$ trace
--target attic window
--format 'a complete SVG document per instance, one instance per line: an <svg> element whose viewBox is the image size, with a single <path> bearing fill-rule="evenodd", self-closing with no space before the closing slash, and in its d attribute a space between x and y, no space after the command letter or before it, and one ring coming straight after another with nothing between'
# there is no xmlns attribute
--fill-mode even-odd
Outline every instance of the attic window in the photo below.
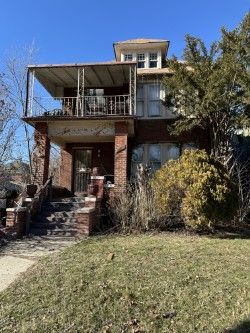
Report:
<svg viewBox="0 0 250 333"><path fill-rule="evenodd" d="M144 53L141 53L137 54L138 69L139 68L145 68L145 55Z"/></svg>
<svg viewBox="0 0 250 333"><path fill-rule="evenodd" d="M149 67L152 68L157 68L158 62L158 57L157 53L149 53Z"/></svg>
<svg viewBox="0 0 250 333"><path fill-rule="evenodd" d="M133 58L132 54L124 54L124 61L132 61L133 59Z"/></svg>

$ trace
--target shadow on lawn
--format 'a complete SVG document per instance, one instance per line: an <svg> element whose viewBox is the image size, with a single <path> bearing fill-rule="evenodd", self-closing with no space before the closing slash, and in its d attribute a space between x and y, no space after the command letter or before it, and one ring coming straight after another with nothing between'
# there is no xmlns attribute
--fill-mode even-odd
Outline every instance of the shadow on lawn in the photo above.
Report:
<svg viewBox="0 0 250 333"><path fill-rule="evenodd" d="M250 320L246 320L242 322L238 325L232 328L225 330L224 333L250 333Z"/></svg>
<svg viewBox="0 0 250 333"><path fill-rule="evenodd" d="M216 232L211 236L215 238L228 239L250 239L250 226L248 227L229 226L225 227L223 227L217 228Z"/></svg>

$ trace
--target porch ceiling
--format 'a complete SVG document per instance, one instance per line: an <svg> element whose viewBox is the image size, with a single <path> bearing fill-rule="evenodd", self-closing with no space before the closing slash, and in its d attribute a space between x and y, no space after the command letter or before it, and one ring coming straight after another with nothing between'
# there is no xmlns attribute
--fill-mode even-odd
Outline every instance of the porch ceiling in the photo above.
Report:
<svg viewBox="0 0 250 333"><path fill-rule="evenodd" d="M59 96L64 87L70 88L77 87L78 81L78 68L84 67L84 79L85 87L92 88L96 88L118 86L124 86L122 85L129 82L129 69L131 65L136 65L135 62L120 63L118 62L111 62L109 63L81 64L48 65L32 65L27 68L30 70L34 70L36 79L40 82L53 97Z"/></svg>

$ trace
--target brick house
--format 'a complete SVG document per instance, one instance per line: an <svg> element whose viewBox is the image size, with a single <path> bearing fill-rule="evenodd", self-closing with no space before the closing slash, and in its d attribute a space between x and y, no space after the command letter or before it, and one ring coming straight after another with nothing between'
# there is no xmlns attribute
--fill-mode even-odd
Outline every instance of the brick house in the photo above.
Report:
<svg viewBox="0 0 250 333"><path fill-rule="evenodd" d="M173 123L175 116L171 109L165 107L164 102L165 89L162 83L163 76L172 74L166 64L167 53L169 46L169 41L156 39L136 39L114 43L115 60L110 62L42 65L28 65L27 94L27 108L23 120L35 128L36 155L38 168L35 175L35 181L40 186L46 182L48 175L50 148L50 143L56 143L61 148L60 185L73 193L86 193L91 171L94 167L98 168L100 175L106 175L106 180L114 184L114 188L118 191L124 187L126 183L136 172L138 164L142 163L156 170L168 159L178 157L183 149L197 145L201 148L206 147L206 139L202 133L197 131L190 132L178 137L170 136L168 125Z"/></svg>

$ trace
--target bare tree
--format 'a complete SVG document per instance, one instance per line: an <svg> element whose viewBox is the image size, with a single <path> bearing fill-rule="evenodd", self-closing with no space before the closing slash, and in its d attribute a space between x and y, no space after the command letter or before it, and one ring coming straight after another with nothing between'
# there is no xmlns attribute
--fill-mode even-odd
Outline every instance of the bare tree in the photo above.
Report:
<svg viewBox="0 0 250 333"><path fill-rule="evenodd" d="M10 92L10 97L15 105L19 120L18 125L20 129L24 131L24 135L25 139L23 143L23 147L26 147L26 153L28 157L29 163L30 174L30 178L32 178L32 152L34 148L33 141L33 134L31 130L26 123L20 121L21 116L25 115L26 101L26 91L27 69L27 65L32 63L37 49L33 41L29 46L23 48L10 51L6 58L5 63L5 71L6 73L5 80Z"/></svg>
<svg viewBox="0 0 250 333"><path fill-rule="evenodd" d="M250 171L250 161L249 159L245 161L241 161L239 157L234 157L232 162L231 163L231 167L229 171L235 180L238 188L238 213L237 220L240 224L249 222L250 214L250 179L249 175Z"/></svg>
<svg viewBox="0 0 250 333"><path fill-rule="evenodd" d="M3 80L3 75L0 74L0 143L1 141L0 148L0 179L3 183L4 175L4 169L5 163L11 160L13 155L12 154L13 151L14 135L17 127L16 122L15 110L14 105L10 97L10 93L8 89Z"/></svg>

